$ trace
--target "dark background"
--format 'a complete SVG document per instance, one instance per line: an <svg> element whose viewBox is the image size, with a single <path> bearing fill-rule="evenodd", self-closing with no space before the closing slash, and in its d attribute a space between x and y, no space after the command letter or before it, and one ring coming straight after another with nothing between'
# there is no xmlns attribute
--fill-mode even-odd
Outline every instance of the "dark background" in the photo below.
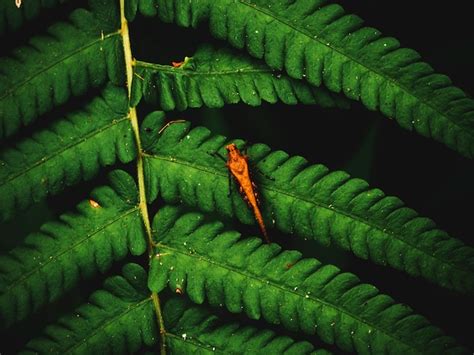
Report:
<svg viewBox="0 0 474 355"><path fill-rule="evenodd" d="M183 118L208 127L215 132L256 143L263 142L275 149L281 149L292 155L302 155L313 163L323 163L333 170L345 170L353 176L365 179L374 187L379 187L388 195L396 195L422 215L432 218L441 229L473 246L472 236L473 232L474 169L472 162L441 144L403 129L377 112L370 112L357 102L353 102L350 110L324 109L314 106L263 105L257 108L240 105L227 106L220 110L203 109L169 113L169 118ZM439 72L447 75L470 95L474 95L474 33L469 2L462 1L440 2L411 1L405 0L388 2L372 0L354 1L337 1L349 12L355 13L365 19L366 24L400 40L403 46L415 49ZM286 247L304 250L307 256L314 256L355 273L364 281L376 285L380 290L409 305L474 351L473 327L468 325L474 315L472 300L393 270L362 261L347 253L322 247L314 242L299 241L276 235ZM192 55L200 43L212 42L218 47L226 43L212 39L205 26L195 30L160 23L156 18L150 19L139 16L131 26L133 53L137 59L167 64ZM59 197L48 198L47 203L35 206L15 220L3 226L3 249L7 249L19 242L27 232L66 208L72 209L98 182L82 184ZM41 32L52 19L66 17L68 12L81 1L76 1L35 21L21 33L9 35L4 48L12 48L21 43L31 34ZM58 304L59 311L76 306L99 284L100 280L69 293L69 300ZM35 332L22 328L22 336L17 333L18 327L7 334L18 336L18 341L11 341L12 348L16 348L21 340ZM56 318L58 313L46 310L34 319L43 324ZM142 104L139 112L142 118L151 107ZM98 180L105 182L105 173ZM29 224L22 222L22 218L29 220Z"/></svg>

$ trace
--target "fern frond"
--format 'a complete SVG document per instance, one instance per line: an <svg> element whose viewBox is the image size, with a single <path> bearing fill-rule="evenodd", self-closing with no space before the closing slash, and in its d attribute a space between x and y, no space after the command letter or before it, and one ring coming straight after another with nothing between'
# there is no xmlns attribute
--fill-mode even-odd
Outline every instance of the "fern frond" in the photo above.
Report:
<svg viewBox="0 0 474 355"><path fill-rule="evenodd" d="M347 173L336 171L331 172L323 165L309 165L305 159L298 156L290 157L282 151L271 152L267 145L257 144L247 148L250 159L262 173L274 179L256 176L262 198L262 211L267 224L273 220L274 226L285 233L316 240L325 245L333 244L358 256L382 265L388 265L411 275L425 278L442 286L469 293L474 293L474 250L436 227L432 220L420 216L413 210L406 207L398 198L384 195L381 190L372 188L363 180L350 177ZM189 131L189 125L180 123L172 124L160 135L155 131L146 128L162 126L162 119L152 115L143 124L143 146L147 153L144 160L148 201L154 200L159 194L167 202L173 203L182 202L207 212L216 211L224 216L236 218L245 224L254 224L254 217L239 194L228 197L228 172L223 162L209 153L218 151L225 152L224 145L228 141L223 136L213 136L202 126Z"/></svg>
<svg viewBox="0 0 474 355"><path fill-rule="evenodd" d="M348 98L359 100L370 110L379 110L385 115L396 120L403 127L443 143L470 158L474 157L474 100L470 98L460 89L454 86L447 76L435 73L432 67L421 60L420 55L413 50L401 47L395 38L383 36L378 30L363 26L363 21L357 16L345 14L341 6L329 3L325 0L308 1L264 0L225 0L221 1L205 0L155 0L160 18L167 22L173 21L182 26L195 26L208 19L211 32L218 38L225 39L236 48L245 48L253 57L262 58L272 69L285 70L291 78L304 79L316 86L323 84L334 92L343 92Z"/></svg>
<svg viewBox="0 0 474 355"><path fill-rule="evenodd" d="M68 1L69 0L53 0L31 1L23 1L19 9L15 6L15 1L4 0L0 2L0 36L2 36L8 32L13 32L17 30L26 22L38 16L40 12L57 6Z"/></svg>
<svg viewBox="0 0 474 355"><path fill-rule="evenodd" d="M17 143L16 147L0 152L0 220L8 219L16 210L25 208L33 202L37 202L50 194L55 194L61 191L67 186L71 186L82 180L88 180L97 174L101 166L112 165L118 159L125 163L130 161L136 156L136 151L133 133L128 114L128 100L126 92L122 89L110 85L103 92L101 97L96 98L82 110L70 114L64 119L53 122L50 128L41 131Z"/></svg>
<svg viewBox="0 0 474 355"><path fill-rule="evenodd" d="M395 303L393 299L380 293L374 286L361 283L355 275L342 272L333 265L323 265L315 259L302 259L300 253L295 251L282 251L276 244L262 245L261 238L240 238L239 232L225 231L221 222L207 222L201 213L188 213L182 217L179 208L168 206L159 211L154 221L159 253L153 259L149 277L149 287L158 293L168 285L174 291L178 289L196 303L201 303L206 299L212 305L225 305L230 312L237 313L245 312L251 319L264 319L269 323L280 324L290 330L318 335L324 342L335 344L343 350L361 353L460 353L464 350L455 343L454 339L446 336L423 317L415 314L408 306Z"/></svg>
<svg viewBox="0 0 474 355"><path fill-rule="evenodd" d="M193 306L188 302L178 298L171 298L164 307L164 317L167 328L166 338L168 347L172 353L181 354L216 352L226 354L304 354L325 355L330 353L324 350L315 351L313 345L306 341L298 342L286 336L280 336L270 330L260 329L250 326L242 326L237 323L223 323L217 316L213 315L204 307Z"/></svg>
<svg viewBox="0 0 474 355"><path fill-rule="evenodd" d="M7 326L24 318L47 303L51 303L77 284L80 279L88 278L99 272L104 272L110 268L113 261L124 258L129 252L135 255L143 254L146 249L146 241L138 206L137 188L132 178L123 171L113 171L110 179L112 187L101 187L91 192L92 200L79 203L77 213L63 214L58 221L46 223L41 228L41 232L29 235L23 244L6 255L0 256L0 316L2 325Z"/></svg>
<svg viewBox="0 0 474 355"><path fill-rule="evenodd" d="M280 101L286 104L296 104L300 102L306 104L318 104L324 107L347 107L347 102L343 98L333 94L322 88L317 88L286 76L249 57L228 49L216 49L206 46L201 48L179 68L136 61L134 83L134 92L142 93L147 101L159 104L161 109L167 111L176 109L182 110L204 106L213 108L222 107L226 104L235 104L241 102L253 106L261 105L262 101L273 103Z"/></svg>
<svg viewBox="0 0 474 355"><path fill-rule="evenodd" d="M142 267L136 264L126 264L123 268L123 276L116 276L107 279L104 284L104 288L93 293L89 299L88 303L79 307L71 314L61 317L58 322L45 328L41 336L30 341L21 353L25 354L34 353L45 353L107 354L133 353L140 350L142 346L153 346L156 342L156 336L157 332L153 304L146 287L146 272Z"/></svg>
<svg viewBox="0 0 474 355"><path fill-rule="evenodd" d="M0 58L0 138L14 133L22 126L28 125L40 115L67 101L71 95L77 96L83 94L90 87L96 87L104 83L107 78L118 84L122 82L123 74L121 38L117 28L121 26L117 23L118 17L114 5L115 1L107 0L103 6L110 7L110 16L105 21L105 16L96 15L83 9L78 9L71 14L70 23L58 23L50 27L46 35L32 38L27 46L17 48L7 57Z"/></svg>

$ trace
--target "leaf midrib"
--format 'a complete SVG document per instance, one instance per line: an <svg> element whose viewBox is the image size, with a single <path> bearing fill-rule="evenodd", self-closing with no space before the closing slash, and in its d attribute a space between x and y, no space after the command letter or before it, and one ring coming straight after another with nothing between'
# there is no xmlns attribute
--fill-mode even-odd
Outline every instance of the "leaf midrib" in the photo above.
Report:
<svg viewBox="0 0 474 355"><path fill-rule="evenodd" d="M286 292L307 300L311 300L322 305L336 310L340 314L345 314L357 322L365 324L366 327L374 329L388 337L412 349L419 350L416 346L408 343L404 340L397 337L389 331L377 325L372 324L338 305L336 305L310 294L303 295L295 291L291 288L286 288L270 279L263 277L259 278L259 275L255 275L247 270L241 270L234 268L230 265L223 264L220 260L211 259L207 256L195 251L191 254L190 253L162 243L158 243L158 247L162 249L166 249L192 259L196 259L195 262L204 261L233 273L237 273L247 279L253 280L265 287L271 286L279 290L284 293ZM381 295L379 292L375 297Z"/></svg>
<svg viewBox="0 0 474 355"><path fill-rule="evenodd" d="M122 122L128 119L128 115L117 119L113 119L108 124L90 132L84 136L80 137L77 137L78 139L56 151L44 157L37 161L33 164L28 166L27 168L16 173L12 175L7 179L0 184L0 188L5 185L11 181L25 174L39 166L59 156L66 151L84 143L88 143L89 139L93 138L93 137L102 133L112 127L117 125ZM60 135L56 132L55 132L58 137Z"/></svg>
<svg viewBox="0 0 474 355"><path fill-rule="evenodd" d="M416 250L420 253L443 264L449 265L453 269L466 273L470 273L470 271L463 269L460 264L450 263L448 260L442 259L435 255L433 255L413 244L399 237L398 238L399 232L392 229L387 226L380 226L371 221L362 219L362 218L340 209L334 206L330 209L327 205L316 200L311 200L282 190L274 187L270 187L266 184L261 184L260 188L264 187L267 190L279 194L288 196L296 200L300 200L309 204L313 204L319 207L344 216L348 218L356 221L369 227L377 230L387 236L387 238L394 237L401 243L408 245L411 248ZM144 157L158 159L172 164L175 163L214 175L220 176L224 178L228 175L209 168L193 164L175 157L171 158L154 154L144 153Z"/></svg>
<svg viewBox="0 0 474 355"><path fill-rule="evenodd" d="M241 74L245 75L254 73L269 74L277 71L270 68L264 68L242 67L234 70L228 69L217 71L206 71L194 70L176 69L170 66L140 61L136 61L136 67L143 68L148 70L152 70L158 72L164 72L172 74L178 76L178 75L195 76L204 76L235 75Z"/></svg>
<svg viewBox="0 0 474 355"><path fill-rule="evenodd" d="M116 31L108 34L103 37L98 38L82 46L77 48L73 51L59 58L55 61L47 66L36 71L23 80L14 84L1 95L0 96L0 101L4 100L6 97L11 95L20 88L25 85L36 77L45 72L49 70L55 66L59 64L84 50L86 50L90 47L94 46L97 42L104 42L108 39L114 36L119 35L120 31Z"/></svg>
<svg viewBox="0 0 474 355"><path fill-rule="evenodd" d="M4 294L8 293L12 289L16 287L27 279L32 275L39 271L52 262L59 258L65 254L70 252L93 237L100 232L104 230L123 218L124 218L138 210L138 206L134 206L133 208L121 214L107 223L101 225L101 227L89 233L82 239L78 242L71 244L70 243L70 247L63 250L59 253L46 259L46 261L39 266L34 269L29 271L16 280L6 287Z"/></svg>
<svg viewBox="0 0 474 355"><path fill-rule="evenodd" d="M413 93L403 84L378 69L369 66L358 59L336 47L331 45L328 41L322 41L321 33L325 31L325 30L319 32L315 34L310 33L293 25L284 19L271 12L256 5L254 6L242 0L238 0L239 3L263 14L301 34L318 43L336 52L340 55L347 58L368 71L374 73L388 82L397 87L406 94L412 97L422 104L426 106L456 126L465 133L469 134L472 137L474 137L474 132L468 130L459 123L451 118L451 116L441 111L430 102ZM313 38L316 34L317 38ZM346 15L345 11L343 15Z"/></svg>

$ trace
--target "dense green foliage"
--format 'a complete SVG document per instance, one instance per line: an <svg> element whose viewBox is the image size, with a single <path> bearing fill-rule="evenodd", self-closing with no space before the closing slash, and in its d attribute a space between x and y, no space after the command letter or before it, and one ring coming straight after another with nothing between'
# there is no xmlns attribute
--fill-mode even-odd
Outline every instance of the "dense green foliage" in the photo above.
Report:
<svg viewBox="0 0 474 355"><path fill-rule="evenodd" d="M374 353L386 353L395 347L398 351L418 353L423 351L432 352L439 348L451 352L462 352L452 339L446 338L424 318L413 314L407 306L395 304L391 298L380 294L374 286L363 284L353 274L343 273L332 265L323 265L315 259L301 259L301 254L294 251L283 251L275 243L263 246L260 238L241 239L238 233L223 230L221 222L203 223L205 217L200 214L188 214L175 221L176 215L182 214L175 207L168 207L156 214L154 227L159 241L157 247L161 252L153 258L150 273L149 286L152 290L161 291L168 282L172 290L181 289L196 303L203 303L206 299L213 306L224 305L232 313L244 312L252 319L263 318L270 323L279 324L293 331L300 331L310 334L316 334L324 341L330 344L335 343L343 350L365 353L369 347Z"/></svg>
<svg viewBox="0 0 474 355"><path fill-rule="evenodd" d="M350 111L351 99L360 101L364 107L394 119L401 126L442 143L468 159L474 157L474 101L444 75L438 74L411 49L402 48L397 40L363 25L359 17L345 14L341 6L324 1L170 0L84 0L80 9L74 0L23 1L17 9L14 0L0 0L0 37L5 38L25 32L27 40L13 45L0 59L0 221L5 230L0 259L0 327L3 337L0 352L47 353L226 353L325 354L338 350L366 354L470 353L435 317L439 308L426 315L407 305L411 298L398 300L374 280L367 283L330 254L337 251L390 275L398 274L463 300L474 295L474 248L453 236L394 197L349 174L263 144L212 133L210 129L181 119L170 123L164 112L192 116L196 111L211 115L231 104L235 107L251 106L259 122L258 109L273 104ZM129 37L129 29L147 20L156 28L164 23L207 30L222 42L200 44L194 55L172 65L135 57L135 36ZM259 206L273 243L265 245L258 235L254 215L229 177L225 162L226 146L233 141L247 158L261 201ZM57 217L22 235L20 229L32 220L39 202ZM35 26L46 21L45 33L35 32ZM166 52L167 47L159 44L153 50ZM328 257L315 259L314 250Z"/></svg>
<svg viewBox="0 0 474 355"><path fill-rule="evenodd" d="M158 14L163 21L176 23L181 26L195 26L207 20L211 31L218 38L225 39L234 47L247 50L252 56L263 59L271 68L286 71L290 77L305 80L316 87L323 84L330 90L343 93L349 98L361 101L368 109L381 111L384 115L396 119L401 126L440 141L469 157L474 157L474 101L461 90L453 86L447 76L436 74L429 64L422 62L418 53L410 49L402 48L395 38L385 37L376 29L362 26L362 19L353 15L346 15L341 7L326 0L311 1L225 0L220 1L206 0L188 1L156 0Z"/></svg>
<svg viewBox="0 0 474 355"><path fill-rule="evenodd" d="M115 87L110 86L103 90L102 97L96 98L82 109L52 123L50 127L20 141L14 147L4 150L1 154L3 165L0 174L0 219L6 219L17 209L23 209L32 203L39 201L49 194L55 194L61 192L65 186L75 185L81 180L89 180L97 174L101 166L111 165L115 163L117 159L125 163L130 162L135 156L135 146L126 104L126 92Z"/></svg>
<svg viewBox="0 0 474 355"><path fill-rule="evenodd" d="M50 27L47 34L32 38L27 45L14 50L10 57L1 57L0 62L0 104L2 108L0 119L0 137L8 136L14 133L22 126L29 125L39 116L49 111L52 107L65 103L71 95L78 96L85 93L89 87L97 87L108 79L117 84L122 81L123 75L120 70L123 65L120 38L117 28L117 19L112 8L108 16L93 13L80 9L73 12L68 23L57 23Z"/></svg>
<svg viewBox="0 0 474 355"><path fill-rule="evenodd" d="M262 207L267 220L275 220L273 227L286 233L317 240L324 245L334 244L359 256L379 264L391 266L417 276L425 277L443 286L474 293L474 249L464 245L437 228L431 220L418 216L416 212L404 206L398 198L383 195L382 190L370 188L364 180L350 179L349 175L340 171L330 172L324 165L310 165L301 157L290 157L282 151L271 152L267 146L259 144L248 148L248 154L256 166L267 178L263 178L259 189L266 203ZM178 123L169 127L151 147L145 145L145 171L148 200L153 201L159 194L166 202L175 203L180 201L208 212L215 211L226 217L235 217L243 223L255 223L252 214L238 195L231 199L227 195L227 173L220 159L213 157L209 152L222 151L227 138L220 136L211 136L207 129L200 127L190 130L183 124ZM143 122L145 126L162 127L155 113ZM178 171L185 179L174 178ZM158 136L153 131L142 135Z"/></svg>
<svg viewBox="0 0 474 355"><path fill-rule="evenodd" d="M59 319L57 323L46 327L42 336L31 340L26 346L24 353L112 353L117 349L124 349L131 353L140 350L143 345L153 345L156 341L156 324L153 318L153 308L151 300L147 295L146 282L146 272L138 264L126 264L123 268L123 276L115 276L108 279L104 282L104 288L93 293L90 298L88 303L80 307L73 312Z"/></svg>
<svg viewBox="0 0 474 355"><path fill-rule="evenodd" d="M78 283L81 278L89 278L99 271L103 273L107 271L115 260L123 259L129 252L136 255L143 254L146 249L144 234L137 205L136 187L130 177L123 172L117 170L112 177L111 183L119 185L117 192L108 187L97 188L91 195L97 205L86 200L77 206L78 213L61 215L58 221L43 224L40 232L29 235L22 245L7 255L0 257L0 271L2 275L0 306L3 321L6 325L22 319L45 304L55 300Z"/></svg>
<svg viewBox="0 0 474 355"><path fill-rule="evenodd" d="M177 353L213 353L217 352L228 353L259 353L298 354L326 355L330 353L324 350L317 350L308 342L297 342L286 336L277 336L274 332L267 330L260 330L251 326L242 326L237 323L225 323L216 316L211 314L205 307L192 307L189 303L177 298L174 298L167 302L164 311L165 320L171 332L168 336L169 346Z"/></svg>

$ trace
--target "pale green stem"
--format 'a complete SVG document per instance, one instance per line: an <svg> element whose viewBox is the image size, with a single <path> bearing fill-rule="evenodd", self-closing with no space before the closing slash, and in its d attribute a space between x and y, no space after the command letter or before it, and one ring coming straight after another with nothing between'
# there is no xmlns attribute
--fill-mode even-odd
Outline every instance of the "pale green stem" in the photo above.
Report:
<svg viewBox="0 0 474 355"><path fill-rule="evenodd" d="M148 239L148 248L150 261L154 252L152 234L146 199L143 163L143 153L141 147L141 142L139 132L138 120L135 107L129 107L129 117L135 137L137 149L137 173L139 193L139 206L146 232ZM128 27L128 23L125 17L125 0L120 0L121 28L121 33L123 44L125 60L128 94L130 99L133 74L133 70L134 60L132 56L129 33ZM151 297L152 298L159 327L160 337L160 355L166 355L166 340L165 338L166 332L162 315L159 297L157 293L152 292Z"/></svg>

